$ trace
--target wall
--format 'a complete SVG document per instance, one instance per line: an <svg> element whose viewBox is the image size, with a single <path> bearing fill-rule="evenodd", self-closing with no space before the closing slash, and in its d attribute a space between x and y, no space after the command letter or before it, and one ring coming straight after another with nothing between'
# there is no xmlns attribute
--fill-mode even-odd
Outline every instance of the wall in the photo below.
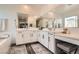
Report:
<svg viewBox="0 0 79 59"><path fill-rule="evenodd" d="M79 6L78 8L79 5L73 8L69 8L69 10L65 10L65 12L63 9L61 13L60 11L58 15L60 15L61 19L65 20L63 19L69 17L74 16L78 16L78 20L79 20ZM69 28L67 29L71 32L70 33L74 34L78 34L79 32L79 27L77 28ZM59 32L62 31L62 28L58 28L60 29L55 29L58 30ZM79 22L79 21L78 21L78 22Z"/></svg>
<svg viewBox="0 0 79 59"><path fill-rule="evenodd" d="M0 5L0 19L4 19L7 18L8 20L8 28L7 32L10 34L12 41L12 43L15 43L16 33L16 24L15 26L17 18L17 14L18 12L23 13L29 14L27 13L29 12L25 11L26 10L22 8L24 7L20 5Z"/></svg>
<svg viewBox="0 0 79 59"><path fill-rule="evenodd" d="M16 18L16 14L9 11L3 10L4 11L0 10L0 18L4 18L3 19L7 18L8 20L8 32L12 38L13 39L15 39L15 34L16 30L15 23ZM12 43L14 43L14 40L12 40Z"/></svg>

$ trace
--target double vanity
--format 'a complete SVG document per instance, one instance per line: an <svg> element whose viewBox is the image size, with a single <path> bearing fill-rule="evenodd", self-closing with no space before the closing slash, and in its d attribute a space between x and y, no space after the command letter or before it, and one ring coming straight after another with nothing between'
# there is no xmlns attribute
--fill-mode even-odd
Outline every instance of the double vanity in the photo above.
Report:
<svg viewBox="0 0 79 59"><path fill-rule="evenodd" d="M76 34L71 34L73 33L65 34L60 32L48 31L44 30L40 30L32 29L34 30L30 29L32 30L28 29L18 29L17 32L16 45L25 44L36 42L39 42L40 43L52 52L55 53L56 53L56 39L62 41L67 42L72 44L79 45L79 36Z"/></svg>

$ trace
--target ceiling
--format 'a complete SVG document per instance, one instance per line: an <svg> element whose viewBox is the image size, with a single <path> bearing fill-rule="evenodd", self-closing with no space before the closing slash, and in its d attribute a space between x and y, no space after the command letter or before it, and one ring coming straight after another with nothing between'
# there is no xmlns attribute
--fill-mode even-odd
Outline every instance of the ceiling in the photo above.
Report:
<svg viewBox="0 0 79 59"><path fill-rule="evenodd" d="M46 13L51 10L56 10L54 9L61 5L57 4L28 4L25 6L29 6L28 7L31 11L30 10L29 14L34 15L42 15Z"/></svg>
<svg viewBox="0 0 79 59"><path fill-rule="evenodd" d="M50 17L54 18L52 17L57 18L62 18L72 16L79 16L79 4L60 4L55 7L50 9L50 11L44 14L44 16L49 18ZM51 15L51 13L52 13L52 14Z"/></svg>
<svg viewBox="0 0 79 59"><path fill-rule="evenodd" d="M55 11L53 11L55 14L60 16L61 17L75 16L79 16L79 4L67 4L60 6L60 7L55 9Z"/></svg>
<svg viewBox="0 0 79 59"><path fill-rule="evenodd" d="M60 7L60 4L14 4L16 5L12 4L6 4L8 5L4 4L2 5L0 5L0 10L4 10L7 11L5 10L10 11L11 9L11 11L15 10L13 11L19 10L17 12L20 10L25 12L23 13L26 13L30 15L38 15L36 16L41 15L42 15L46 13L51 10L55 10L55 7L56 9L59 5Z"/></svg>
<svg viewBox="0 0 79 59"><path fill-rule="evenodd" d="M16 11L16 9L18 13L18 11L22 11L27 14L34 16L43 16L41 15L49 14L49 17L51 13L47 13L50 12L52 12L54 16L63 16L76 15L78 14L79 16L79 11L78 13L79 7L78 8L79 5L77 4L17 4L13 5L15 4L9 5L2 4L4 5L0 5L0 12L1 10L4 11L2 10L7 11L5 10L10 11L10 10L14 11L12 10Z"/></svg>

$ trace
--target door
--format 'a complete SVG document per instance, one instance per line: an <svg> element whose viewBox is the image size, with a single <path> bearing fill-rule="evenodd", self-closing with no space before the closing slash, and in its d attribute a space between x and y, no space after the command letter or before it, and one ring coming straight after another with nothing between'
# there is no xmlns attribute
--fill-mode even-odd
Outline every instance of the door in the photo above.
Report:
<svg viewBox="0 0 79 59"><path fill-rule="evenodd" d="M55 53L55 49L56 51L55 46L55 40L54 35L49 34L49 40L48 38L49 46L49 50L53 52L54 53Z"/></svg>

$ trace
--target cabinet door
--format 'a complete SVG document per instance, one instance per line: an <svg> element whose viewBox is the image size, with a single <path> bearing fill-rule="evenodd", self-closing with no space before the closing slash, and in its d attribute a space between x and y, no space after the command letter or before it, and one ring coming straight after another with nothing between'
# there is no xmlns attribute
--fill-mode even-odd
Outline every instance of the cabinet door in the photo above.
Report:
<svg viewBox="0 0 79 59"><path fill-rule="evenodd" d="M38 42L42 43L41 42L41 31L38 31L37 36Z"/></svg>
<svg viewBox="0 0 79 59"><path fill-rule="evenodd" d="M18 31L17 34L16 41L16 45L23 44L24 42L23 36L23 32Z"/></svg>
<svg viewBox="0 0 79 59"><path fill-rule="evenodd" d="M55 46L55 40L54 35L49 35L49 40L48 38L49 46L49 50L53 52L54 53L55 53L55 49L56 51Z"/></svg>
<svg viewBox="0 0 79 59"><path fill-rule="evenodd" d="M34 40L34 34L32 30L30 30L29 33L29 38L30 42L33 42Z"/></svg>
<svg viewBox="0 0 79 59"><path fill-rule="evenodd" d="M37 31L32 31L31 38L32 38L32 42L36 42L37 40Z"/></svg>
<svg viewBox="0 0 79 59"><path fill-rule="evenodd" d="M29 33L29 38L30 42L36 42L37 40L37 32L33 30L30 30Z"/></svg>
<svg viewBox="0 0 79 59"><path fill-rule="evenodd" d="M39 36L39 41L42 45L43 44L44 38L43 33L44 32L40 31Z"/></svg>
<svg viewBox="0 0 79 59"><path fill-rule="evenodd" d="M44 46L48 48L48 32L44 31L43 30L42 41Z"/></svg>
<svg viewBox="0 0 79 59"><path fill-rule="evenodd" d="M23 32L24 35L23 39L24 37L24 43L29 43L30 42L29 37L29 31L27 30Z"/></svg>
<svg viewBox="0 0 79 59"><path fill-rule="evenodd" d="M37 37L36 32L31 30L26 30L28 31L23 32L24 34L24 38L23 36L24 40L24 43L28 43L35 42L37 41Z"/></svg>

